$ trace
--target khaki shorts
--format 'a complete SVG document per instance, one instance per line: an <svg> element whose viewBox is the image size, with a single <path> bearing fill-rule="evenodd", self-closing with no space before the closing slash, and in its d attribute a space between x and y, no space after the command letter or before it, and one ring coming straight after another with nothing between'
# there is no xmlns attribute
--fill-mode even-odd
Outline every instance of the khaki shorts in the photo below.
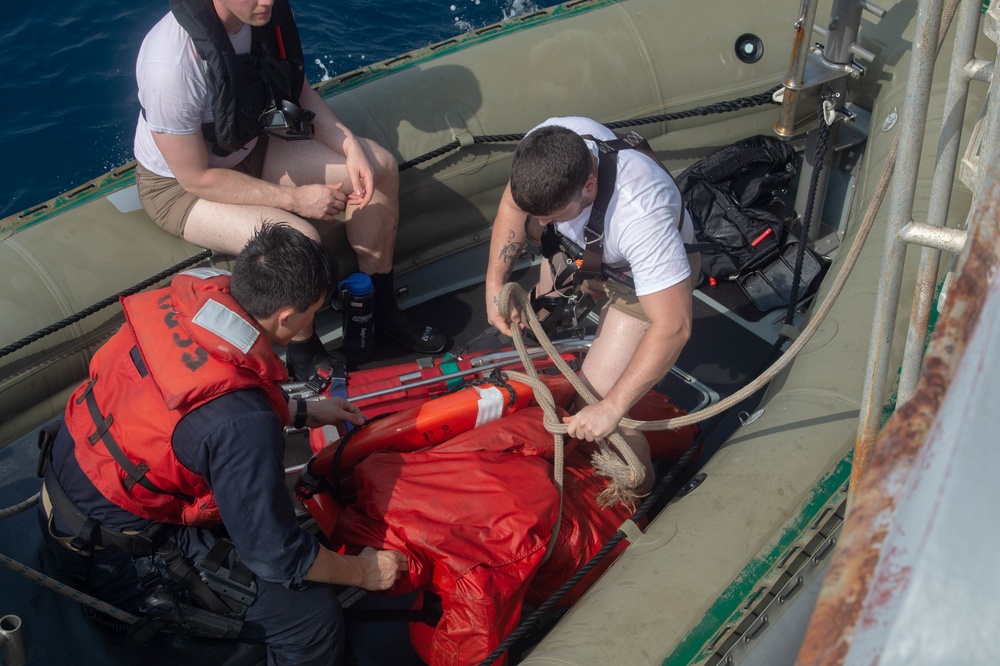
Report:
<svg viewBox="0 0 1000 666"><path fill-rule="evenodd" d="M139 198L146 212L157 225L172 235L183 237L184 228L190 211L199 198L185 190L176 179L161 176L136 163L136 177ZM232 169L259 179L262 173L267 149L268 135L262 134L253 148L244 160Z"/></svg>
<svg viewBox="0 0 1000 666"><path fill-rule="evenodd" d="M600 280L589 280L584 283L584 288L594 293L604 292L608 298L607 306L615 309L644 322L649 322L648 318L644 312L634 291L617 282ZM701 262L700 253L695 252L687 255L691 268L691 284L693 288L697 285L700 277L700 270Z"/></svg>

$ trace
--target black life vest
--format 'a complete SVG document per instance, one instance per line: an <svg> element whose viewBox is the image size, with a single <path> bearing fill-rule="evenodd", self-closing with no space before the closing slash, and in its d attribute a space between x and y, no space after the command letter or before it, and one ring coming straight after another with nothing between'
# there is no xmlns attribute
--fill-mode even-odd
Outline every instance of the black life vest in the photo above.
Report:
<svg viewBox="0 0 1000 666"><path fill-rule="evenodd" d="M207 66L206 81L211 94L214 123L207 123L202 127L206 138L213 145L212 149L217 155L224 156L240 149L262 133L260 119L263 112L274 106L280 107L283 99L297 105L304 80L304 61L298 32L288 0L276 0L273 6L271 19L265 27L251 27L252 43L250 54L236 54L228 35L210 0L170 0L171 11L180 25L191 37L198 54Z"/></svg>

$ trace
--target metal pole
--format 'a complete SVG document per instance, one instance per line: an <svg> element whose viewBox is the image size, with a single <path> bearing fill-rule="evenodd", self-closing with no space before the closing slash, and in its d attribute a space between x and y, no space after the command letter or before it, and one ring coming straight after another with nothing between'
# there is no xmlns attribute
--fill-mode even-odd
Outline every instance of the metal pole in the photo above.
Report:
<svg viewBox="0 0 1000 666"><path fill-rule="evenodd" d="M938 154L931 186L927 224L934 227L945 227L957 162L970 81L966 73L967 66L973 62L980 17L980 3L967 0L960 7L947 89L944 105L945 110L938 147ZM938 273L941 251L934 247L925 247L921 253L898 389L898 404L905 402L915 393L922 357Z"/></svg>
<svg viewBox="0 0 1000 666"><path fill-rule="evenodd" d="M921 0L918 8L916 29L912 51L910 73L900 124L900 142L884 246L881 278L876 300L868 362L861 404L861 415L855 446L851 476L849 498L854 496L879 428L886 387L889 359L901 285L906 246L899 238L899 232L912 218L913 197L916 191L918 164L922 147L941 16L942 0Z"/></svg>
<svg viewBox="0 0 1000 666"><path fill-rule="evenodd" d="M789 73L784 83L786 87L796 90L802 87L804 83L804 75L811 47L811 41L812 29L817 9L818 2L814 0L802 0L799 13L799 17L794 25L795 31L792 54L789 69Z"/></svg>
<svg viewBox="0 0 1000 666"><path fill-rule="evenodd" d="M829 62L839 64L849 64L852 60L852 48L856 41L861 22L862 4L859 0L836 0L831 8L830 21L827 27L829 37L824 52L824 56Z"/></svg>
<svg viewBox="0 0 1000 666"><path fill-rule="evenodd" d="M835 146L840 123L835 122L830 125L828 141L830 149L826 151L822 165L815 164L816 131L808 136L796 197L795 211L805 212L813 171L822 168L814 195L812 222L809 238L814 241L820 237L820 229L829 179L836 156ZM849 65L853 62L852 48L855 44L861 20L862 6L860 0L835 0L831 8L830 20L823 32L828 37L822 56L825 61L834 65ZM822 86L821 99L831 99L837 112L843 110L845 104L846 80L842 77ZM793 58L793 66L797 66L799 62ZM820 116L817 122L825 122Z"/></svg>
<svg viewBox="0 0 1000 666"><path fill-rule="evenodd" d="M803 86L805 70L811 47L812 30L818 3L816 0L802 0L800 7L799 16L794 25L795 32L788 74L783 84L785 86L778 120L775 125L775 133L780 137L792 136L795 132L799 90Z"/></svg>
<svg viewBox="0 0 1000 666"><path fill-rule="evenodd" d="M0 618L0 644L7 666L23 666L27 660L26 650L23 636L21 619L16 615L7 615Z"/></svg>

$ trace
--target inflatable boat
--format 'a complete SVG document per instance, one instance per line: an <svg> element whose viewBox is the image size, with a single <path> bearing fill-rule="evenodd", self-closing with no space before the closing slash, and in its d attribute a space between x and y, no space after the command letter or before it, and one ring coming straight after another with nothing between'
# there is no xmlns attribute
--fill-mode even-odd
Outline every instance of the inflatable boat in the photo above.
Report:
<svg viewBox="0 0 1000 666"><path fill-rule="evenodd" d="M567 566L492 603L499 617L454 625L455 615L382 620L378 629L351 633L360 663L686 664L895 663L911 660L993 663L998 655L983 637L996 625L994 547L987 510L998 498L988 475L995 458L997 356L990 335L998 323L998 187L996 69L999 12L991 3L851 0L729 3L723 14L693 0L579 0L540 10L325 81L318 89L346 125L392 150L401 167L400 222L395 268L397 294L405 307L436 321L455 341L449 359L405 359L401 350L385 346L373 365L417 364L397 373L418 382L460 380L473 366L445 370L484 329L482 286L490 229L518 138L548 116L583 115L642 135L676 176L745 138L767 135L793 149L796 175L783 195L794 252L747 279L705 278L695 292L693 335L672 372L656 387L697 426L697 457L664 464L661 483L636 515L598 513L589 500L566 515L600 517L601 528L570 564L548 544L556 518L549 504L509 525L536 575L546 555ZM0 505L0 557L6 567L0 626L8 664L19 646L40 663L257 663L260 646L168 637L142 649L128 646L81 618L76 602L41 587L46 561L33 517L33 430L61 411L97 346L120 324L116 295L160 283L188 263L227 267L231 261L164 234L145 217L135 193L132 163L0 222L0 309ZM468 439L454 438L439 451L381 451L354 462L348 476L330 464L321 476L352 491L317 510L328 490L302 498L302 519L344 548L362 545L400 518L381 476L471 453ZM456 591L459 581L431 590L420 568L398 592L410 610ZM312 456L349 437L327 432L318 446L291 432L290 486ZM430 396L395 378L387 387L387 416L422 407ZM346 273L354 268L341 223L321 230ZM815 278L777 308L761 294L785 294L782 275L798 282L811 257ZM552 499L547 453L539 451L530 490ZM491 552L456 527L458 558ZM341 339L338 315L330 312L319 324L332 349ZM526 463L521 450L506 444L478 454ZM378 599L345 591L343 604L360 612ZM538 257L527 256L514 277L527 286ZM515 488L490 486L489 494L515 502ZM575 463L571 473L587 479L587 462ZM397 639L404 652L382 651Z"/></svg>

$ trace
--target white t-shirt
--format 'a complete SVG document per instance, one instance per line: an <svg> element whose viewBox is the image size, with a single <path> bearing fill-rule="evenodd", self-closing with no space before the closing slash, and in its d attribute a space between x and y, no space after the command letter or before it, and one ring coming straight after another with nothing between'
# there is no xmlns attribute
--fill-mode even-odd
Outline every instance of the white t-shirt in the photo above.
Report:
<svg viewBox="0 0 1000 666"><path fill-rule="evenodd" d="M606 214L603 262L615 267L630 267L635 283L636 295L643 296L668 288L688 278L691 272L683 243L694 243L694 231L690 214L685 215L683 227L679 232L677 223L683 204L680 192L669 175L648 157L635 150L623 150L618 153L618 171L614 192L611 196ZM552 125L564 127L580 135L589 135L602 140L613 140L617 136L602 124L584 117L551 118L535 128ZM557 231L584 247L584 230L593 207L588 207L572 220L556 223ZM595 143L586 141L596 157L599 153Z"/></svg>
<svg viewBox="0 0 1000 666"><path fill-rule="evenodd" d="M203 124L214 121L211 95L206 85L204 63L198 55L191 37L178 23L171 12L150 30L144 39L137 60L136 73L139 101L145 113L140 113L134 140L134 153L137 161L152 172L165 177L174 177L153 140L151 132L182 135L193 134L200 130ZM209 145L209 164L213 167L230 168L241 162L256 143L255 138L242 149L224 157L214 154ZM229 35L237 54L249 53L251 46L251 27L246 23L237 35Z"/></svg>

